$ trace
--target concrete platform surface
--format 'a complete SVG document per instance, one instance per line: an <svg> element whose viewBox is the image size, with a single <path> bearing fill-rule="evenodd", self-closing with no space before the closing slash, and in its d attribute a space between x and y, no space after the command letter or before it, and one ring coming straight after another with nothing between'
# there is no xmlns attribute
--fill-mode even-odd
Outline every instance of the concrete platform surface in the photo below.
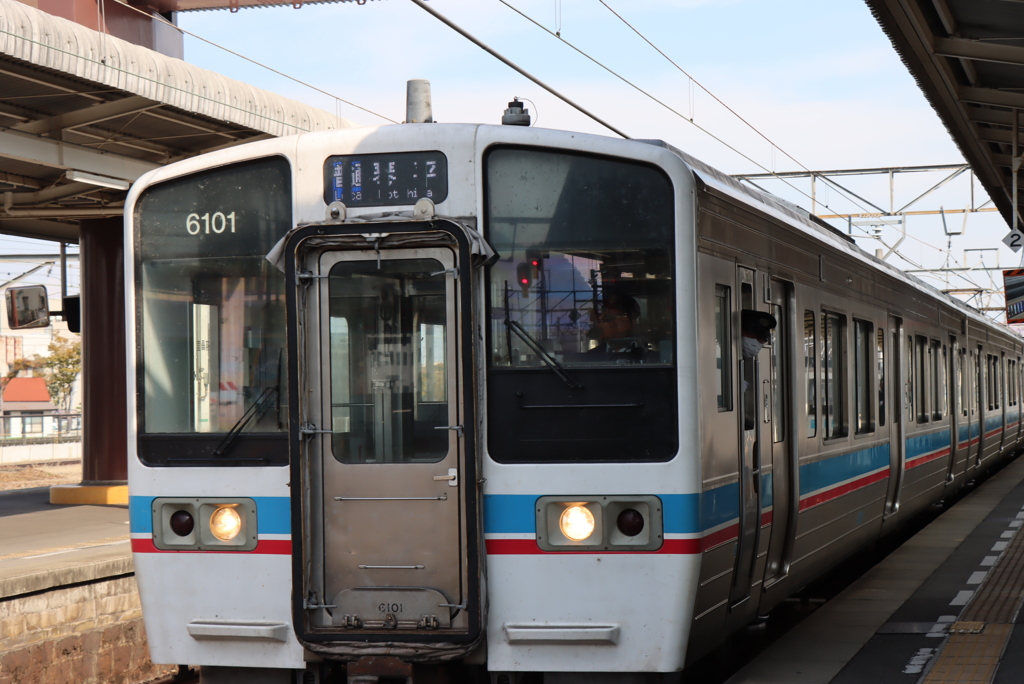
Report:
<svg viewBox="0 0 1024 684"><path fill-rule="evenodd" d="M953 506L837 596L816 611L728 680L728 684L851 684L863 682L902 682L909 683L1024 681L1024 657L1017 655L999 663L1000 643L1011 643L1006 655L1015 654L1013 644L1024 643L1023 625L1011 630L1010 618L989 617L987 621L966 622L993 591L1006 593L1005 576L1024 576L1024 563L1010 544L1024 522L1024 458L1018 458Z"/></svg>
<svg viewBox="0 0 1024 684"><path fill-rule="evenodd" d="M49 486L0 492L0 598L18 595L132 572L127 506L52 505Z"/></svg>

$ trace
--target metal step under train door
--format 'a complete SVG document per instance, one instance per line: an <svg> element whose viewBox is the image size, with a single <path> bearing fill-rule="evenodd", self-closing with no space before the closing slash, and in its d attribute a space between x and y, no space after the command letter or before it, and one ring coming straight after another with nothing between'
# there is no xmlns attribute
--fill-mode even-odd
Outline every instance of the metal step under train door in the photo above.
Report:
<svg viewBox="0 0 1024 684"><path fill-rule="evenodd" d="M316 423L305 426L307 436L319 440L319 449L310 449L310 517L321 522L310 538L311 584L319 589L308 603L313 629L335 633L341 640L440 641L469 630L466 513L463 478L465 454L461 384L460 295L456 252L443 246L420 249L324 250L306 258L315 295L306 298L307 333L319 343L306 346L319 360L319 412ZM316 364L310 361L311 384L316 384Z"/></svg>

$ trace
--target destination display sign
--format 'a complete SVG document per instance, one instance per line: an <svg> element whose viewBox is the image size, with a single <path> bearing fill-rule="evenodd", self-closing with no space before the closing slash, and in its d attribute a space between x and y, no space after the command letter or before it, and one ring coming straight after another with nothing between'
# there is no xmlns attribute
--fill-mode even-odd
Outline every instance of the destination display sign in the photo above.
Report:
<svg viewBox="0 0 1024 684"><path fill-rule="evenodd" d="M333 156L327 159L324 169L324 203L341 202L350 207L412 205L422 198L428 198L437 204L447 198L448 184L447 158L439 151Z"/></svg>

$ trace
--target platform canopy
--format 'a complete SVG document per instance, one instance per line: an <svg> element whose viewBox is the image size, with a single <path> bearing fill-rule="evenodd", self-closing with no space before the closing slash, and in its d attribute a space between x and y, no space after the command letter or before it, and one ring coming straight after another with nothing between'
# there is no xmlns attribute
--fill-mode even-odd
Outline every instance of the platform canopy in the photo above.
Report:
<svg viewBox="0 0 1024 684"><path fill-rule="evenodd" d="M1014 148L1015 128L1018 140L1017 157L1024 148L1024 135L1020 134L1024 121L1024 0L865 0L867 4L952 136L966 159L1009 225L1013 225ZM1018 189L1018 202L1024 201L1024 186Z"/></svg>
<svg viewBox="0 0 1024 684"><path fill-rule="evenodd" d="M248 141L309 131L351 127L356 124L327 112L214 73L11 0L0 0L0 198L0 233L74 242L78 239L78 219L120 215L128 186L146 171L174 161Z"/></svg>

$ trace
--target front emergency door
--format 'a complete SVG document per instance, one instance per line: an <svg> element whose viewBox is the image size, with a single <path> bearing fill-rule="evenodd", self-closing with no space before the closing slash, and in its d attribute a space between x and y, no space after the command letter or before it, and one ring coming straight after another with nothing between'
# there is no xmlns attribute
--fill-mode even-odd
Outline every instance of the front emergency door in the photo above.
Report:
<svg viewBox="0 0 1024 684"><path fill-rule="evenodd" d="M426 630L465 630L466 555L463 492L463 427L457 363L459 355L457 271L454 252L446 248L384 250L379 252L327 251L319 256L318 288L322 413L325 419L321 458L323 525L323 588L334 626L356 631L419 632Z"/></svg>

